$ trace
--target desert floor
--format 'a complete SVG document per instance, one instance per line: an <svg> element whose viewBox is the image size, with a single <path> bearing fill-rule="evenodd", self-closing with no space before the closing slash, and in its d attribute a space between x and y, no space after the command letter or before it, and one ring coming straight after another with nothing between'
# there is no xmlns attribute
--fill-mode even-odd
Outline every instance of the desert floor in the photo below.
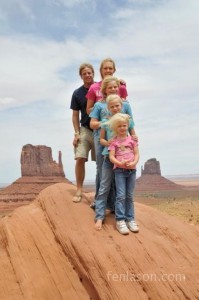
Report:
<svg viewBox="0 0 199 300"><path fill-rule="evenodd" d="M172 181L176 183L184 186L183 190L178 190L176 191L172 190L152 192L136 192L134 201L150 206L168 214L178 218L192 225L199 225L199 176L193 178L189 177L185 178L172 178ZM29 204L31 202L25 201L27 202L11 202L7 203L3 202L0 202L0 218L6 215L11 215L14 209L20 206ZM95 186L91 185L85 184L84 189L91 201L94 197Z"/></svg>
<svg viewBox="0 0 199 300"><path fill-rule="evenodd" d="M199 176L194 178L190 177L183 177L185 178L178 177L170 179L177 184L184 186L183 190L176 191L172 190L152 192L135 192L135 202L137 202L150 206L168 214L178 218L185 222L186 222L192 225L199 225ZM85 191L90 192L94 192L94 186L90 185L85 185Z"/></svg>
<svg viewBox="0 0 199 300"><path fill-rule="evenodd" d="M137 193L135 197L135 201L151 206L161 211L178 218L193 225L199 225L199 178L186 178L172 178L172 181L185 187L182 191L164 191L151 193Z"/></svg>

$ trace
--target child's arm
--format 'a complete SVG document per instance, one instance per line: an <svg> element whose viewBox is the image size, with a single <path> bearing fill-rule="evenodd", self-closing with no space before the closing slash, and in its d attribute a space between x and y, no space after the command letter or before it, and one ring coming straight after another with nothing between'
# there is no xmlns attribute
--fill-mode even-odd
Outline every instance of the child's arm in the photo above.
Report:
<svg viewBox="0 0 199 300"><path fill-rule="evenodd" d="M122 167L121 168L125 166L126 161L122 161L122 162L116 159L115 156L115 150L110 150L109 153L109 158L112 163L117 165L118 167Z"/></svg>
<svg viewBox="0 0 199 300"><path fill-rule="evenodd" d="M113 139L107 140L105 139L106 135L106 130L103 128L101 128L100 133L100 144L104 146L108 146L107 147L111 144L112 140Z"/></svg>
<svg viewBox="0 0 199 300"><path fill-rule="evenodd" d="M134 161L128 162L126 162L126 167L128 167L130 169L135 168L139 160L139 151L138 146L134 146Z"/></svg>
<svg viewBox="0 0 199 300"><path fill-rule="evenodd" d="M105 138L106 134L106 132L104 128L101 128L100 133L100 144L104 146L109 146L108 142Z"/></svg>
<svg viewBox="0 0 199 300"><path fill-rule="evenodd" d="M101 125L101 123L98 119L94 118L91 118L90 125L91 129L99 129Z"/></svg>

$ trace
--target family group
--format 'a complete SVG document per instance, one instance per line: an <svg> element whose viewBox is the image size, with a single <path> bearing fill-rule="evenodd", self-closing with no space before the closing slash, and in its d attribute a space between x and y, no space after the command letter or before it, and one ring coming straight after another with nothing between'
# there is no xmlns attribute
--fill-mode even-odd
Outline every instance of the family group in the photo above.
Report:
<svg viewBox="0 0 199 300"><path fill-rule="evenodd" d="M85 175L85 164L91 152L91 159L96 162L96 177L95 181L96 185L95 199L91 206L95 211L95 230L101 230L104 222L107 210L115 214L116 228L121 234L129 234L130 231L135 232L139 232L139 227L135 220L134 204L133 195L136 178L136 166L139 160L138 139L135 132L132 110L127 98L128 95L125 81L113 76L116 70L115 61L110 58L105 58L100 65L101 82L94 82L94 67L89 63L84 63L79 66L79 74L84 84L73 92L70 108L72 109L72 119L74 130L74 138L73 143L76 163L75 167L76 183L77 189L72 202L80 202L82 198L82 192Z"/></svg>

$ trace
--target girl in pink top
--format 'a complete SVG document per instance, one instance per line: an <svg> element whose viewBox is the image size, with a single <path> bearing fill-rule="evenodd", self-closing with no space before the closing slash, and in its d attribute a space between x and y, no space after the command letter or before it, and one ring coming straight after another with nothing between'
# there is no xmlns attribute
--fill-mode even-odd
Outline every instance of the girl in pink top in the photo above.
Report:
<svg viewBox="0 0 199 300"><path fill-rule="evenodd" d="M108 148L110 161L114 164L116 195L115 209L116 227L118 231L122 234L128 234L129 230L133 232L138 232L139 228L134 219L134 210L133 193L135 185L136 177L136 165L139 159L138 143L126 134L129 126L129 119L128 115L118 113L111 117L108 123L113 132L115 136L112 142Z"/></svg>
<svg viewBox="0 0 199 300"><path fill-rule="evenodd" d="M101 87L102 81L92 84L86 96L87 100L87 114L90 114L91 111L95 103L95 102L99 101L103 99L103 96L101 92ZM112 76L115 72L116 71L115 62L110 58L105 58L101 63L100 68L100 72L102 80L107 76ZM127 95L128 96L125 83L123 80L120 80L120 83L118 95L123 99L126 99Z"/></svg>

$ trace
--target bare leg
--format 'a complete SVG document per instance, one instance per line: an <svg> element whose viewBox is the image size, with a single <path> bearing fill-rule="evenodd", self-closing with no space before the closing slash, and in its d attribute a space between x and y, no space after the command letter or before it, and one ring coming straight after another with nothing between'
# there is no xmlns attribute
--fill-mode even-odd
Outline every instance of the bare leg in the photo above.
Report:
<svg viewBox="0 0 199 300"><path fill-rule="evenodd" d="M75 172L76 178L76 182L77 188L75 196L73 198L73 202L80 202L82 197L82 189L85 176L85 165L86 159L84 158L78 158L76 161Z"/></svg>
<svg viewBox="0 0 199 300"><path fill-rule="evenodd" d="M98 219L95 224L95 229L97 230L101 230L102 228L102 221L104 220Z"/></svg>

